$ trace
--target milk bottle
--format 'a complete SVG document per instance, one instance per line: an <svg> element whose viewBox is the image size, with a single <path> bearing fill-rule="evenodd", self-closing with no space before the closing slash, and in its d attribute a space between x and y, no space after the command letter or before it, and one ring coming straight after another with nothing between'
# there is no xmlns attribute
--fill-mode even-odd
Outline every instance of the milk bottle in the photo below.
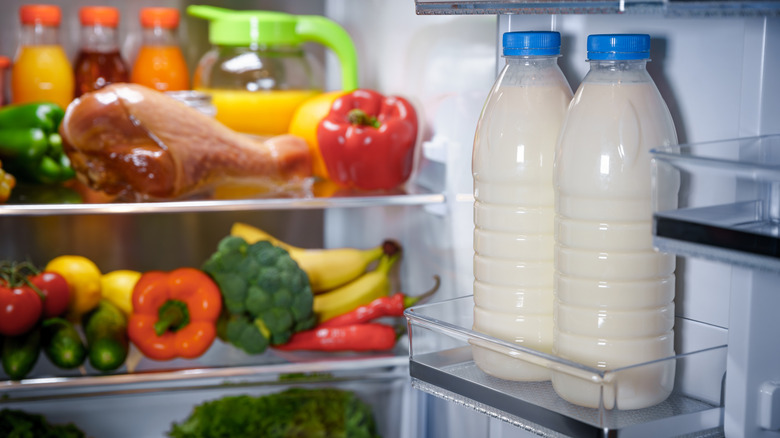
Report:
<svg viewBox="0 0 780 438"><path fill-rule="evenodd" d="M674 255L657 253L652 247L651 166L650 148L677 143L676 132L668 109L645 67L649 57L650 39L649 35L590 35L587 42L590 70L576 92L564 121L555 160L555 319L554 354L599 370L609 370L673 356L674 288ZM664 361L655 364L621 371L614 380L591 382L564 372L555 372L552 377L553 387L562 398L581 406L598 407L602 395L605 408L634 409L647 407L663 401L671 392L674 379L674 361ZM658 195L666 202L676 203L676 190ZM665 178L680 178L671 174Z"/></svg>
<svg viewBox="0 0 780 438"><path fill-rule="evenodd" d="M560 35L556 32L508 32L503 35L503 52L506 62L486 101L476 129L472 161L475 202L474 207L474 330L522 346L549 353L552 349L553 311L553 225L554 213L553 164L556 141L572 92L557 63L560 52ZM472 350L475 362L486 373L509 380L549 380L548 368L534 365L504 353L475 345Z"/></svg>

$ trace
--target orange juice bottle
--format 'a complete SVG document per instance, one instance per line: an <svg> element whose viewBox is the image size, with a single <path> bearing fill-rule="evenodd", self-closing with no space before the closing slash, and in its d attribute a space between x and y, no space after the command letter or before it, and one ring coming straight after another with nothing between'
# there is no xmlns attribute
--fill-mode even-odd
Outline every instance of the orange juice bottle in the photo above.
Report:
<svg viewBox="0 0 780 438"><path fill-rule="evenodd" d="M131 82L139 84L162 91L175 91L188 90L190 86L188 69L184 58L179 46L176 33L179 23L179 12L176 8L153 7L141 8L140 19L143 30L142 43L131 72Z"/></svg>
<svg viewBox="0 0 780 438"><path fill-rule="evenodd" d="M58 6L32 4L22 6L19 10L22 27L19 49L11 73L11 81L12 103L20 103L46 101L56 103L65 109L74 98L74 77L71 65L60 43L59 34L59 27L61 20L61 11Z"/></svg>

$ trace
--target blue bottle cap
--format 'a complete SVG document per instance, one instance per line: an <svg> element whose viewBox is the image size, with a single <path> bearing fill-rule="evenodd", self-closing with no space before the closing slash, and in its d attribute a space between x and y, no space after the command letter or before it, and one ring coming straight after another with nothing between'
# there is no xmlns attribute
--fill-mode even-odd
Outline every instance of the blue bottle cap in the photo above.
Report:
<svg viewBox="0 0 780 438"><path fill-rule="evenodd" d="M595 35L589 35L587 40L588 60L627 60L648 59L650 47L650 36L645 34L599 34Z"/></svg>
<svg viewBox="0 0 780 438"><path fill-rule="evenodd" d="M545 31L527 31L525 32L507 32L503 34L503 52L504 56L543 56L560 55L561 40L559 32Z"/></svg>

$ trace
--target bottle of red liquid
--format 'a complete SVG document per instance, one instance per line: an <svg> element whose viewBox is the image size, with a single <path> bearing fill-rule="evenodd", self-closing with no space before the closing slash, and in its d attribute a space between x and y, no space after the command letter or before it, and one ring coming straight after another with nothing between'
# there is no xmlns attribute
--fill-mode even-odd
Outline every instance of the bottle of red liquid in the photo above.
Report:
<svg viewBox="0 0 780 438"><path fill-rule="evenodd" d="M87 6L80 9L81 33L81 45L74 66L76 88L75 93L76 97L101 88L111 83L124 82L129 82L129 69L120 54L118 40L119 9L113 7L93 6Z"/></svg>

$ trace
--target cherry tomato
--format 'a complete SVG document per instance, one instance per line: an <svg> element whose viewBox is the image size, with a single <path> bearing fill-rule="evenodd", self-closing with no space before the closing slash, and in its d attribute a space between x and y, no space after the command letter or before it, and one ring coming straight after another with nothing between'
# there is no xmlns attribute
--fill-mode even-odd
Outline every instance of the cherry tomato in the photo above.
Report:
<svg viewBox="0 0 780 438"><path fill-rule="evenodd" d="M70 288L65 278L57 272L45 271L29 278L30 282L42 292L45 298L43 302L43 316L47 318L59 316L63 315L67 309L70 297Z"/></svg>
<svg viewBox="0 0 780 438"><path fill-rule="evenodd" d="M0 285L0 334L8 336L15 336L23 334L29 331L34 326L41 316L43 305L40 296L31 288L25 285L13 287L7 287L4 285Z"/></svg>

